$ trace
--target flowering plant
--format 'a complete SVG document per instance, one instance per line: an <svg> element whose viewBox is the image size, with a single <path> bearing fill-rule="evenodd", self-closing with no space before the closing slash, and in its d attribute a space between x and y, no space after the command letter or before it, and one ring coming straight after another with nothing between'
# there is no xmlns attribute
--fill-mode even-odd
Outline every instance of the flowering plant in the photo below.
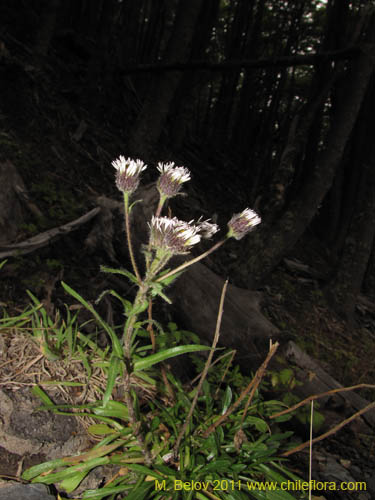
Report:
<svg viewBox="0 0 375 500"><path fill-rule="evenodd" d="M220 228L209 220L185 221L162 215L166 200L179 194L183 183L190 179L190 171L184 167L176 167L174 163L158 164L159 178L157 182L159 201L155 213L149 222L149 240L144 252L145 262L144 277L140 273L133 249L130 219L131 211L130 199L138 187L141 174L147 167L143 162L121 156L111 164L116 170L116 185L123 195L126 238L133 271L103 267L101 271L123 275L136 286L137 291L132 303L110 289L102 294L109 293L121 301L126 319L122 327L122 336L98 314L94 307L64 282L64 289L88 309L110 338L112 348L108 355L106 388L101 402L73 407L81 414L99 419L100 423L91 425L88 430L95 436L104 436L100 443L84 454L52 461L32 467L23 474L24 479L51 484L59 482L62 489L70 493L75 490L85 476L98 465L116 465L120 469L106 486L83 493L83 499L119 498L118 494L128 490L127 498L136 500L152 498L192 498L189 492L172 493L177 481L183 482L190 477L196 482L207 481L207 486L220 479L229 477L232 483L239 478L239 472L251 485L253 480L250 470L257 477L280 480L272 461L276 443L274 438L268 436L268 425L261 418L250 414L249 402L255 397L266 366L279 345L271 343L269 354L256 374L234 401L234 395L229 385L221 401L216 396L218 389L212 383L212 373L208 373L219 337L221 317L227 281L224 286L219 306L217 326L211 348L200 344L196 336L189 336L195 342L176 346L178 330L168 325L172 333L168 335L152 317L152 299L158 296L170 303L164 291L180 273L217 249L231 238L241 239L262 221L253 210L247 208L229 220L227 235L203 253L170 270L165 267L174 255L187 255L204 238L212 238ZM198 385L190 394L161 366L157 382L151 368L174 356L203 350L209 351ZM139 396L135 389L139 380L154 387L160 386L160 372L165 389L163 397L171 390L170 399L177 404L161 404L156 398L149 402L153 416L151 420L141 414ZM35 391L45 403L45 409L60 413L73 405L56 406L41 389ZM254 425L258 429L266 429L265 434L254 443L249 443L243 428ZM211 498L233 498L237 496L224 493L216 497L210 485L210 491L197 493L197 498L204 500ZM118 383L124 388L124 402L115 400L112 395ZM278 489L275 499L292 500L292 496ZM148 335L151 339L151 345L139 346L139 339ZM197 403L203 392L206 410L204 415ZM234 412L245 398L249 398L244 408L236 416ZM166 438L167 428L161 420L161 415L173 433L172 439ZM254 491L250 497L258 499L264 498L263 493ZM270 412L279 408L274 400L268 404ZM228 372L228 366L224 366L220 384ZM161 484L166 491L156 491L156 483ZM231 426L221 425L230 418ZM193 425L197 429L189 438ZM272 463L273 469L265 465L267 461ZM147 319L140 318L147 310ZM152 327L159 331L156 337ZM279 465L278 471L286 472ZM176 340L171 347L171 338Z"/></svg>

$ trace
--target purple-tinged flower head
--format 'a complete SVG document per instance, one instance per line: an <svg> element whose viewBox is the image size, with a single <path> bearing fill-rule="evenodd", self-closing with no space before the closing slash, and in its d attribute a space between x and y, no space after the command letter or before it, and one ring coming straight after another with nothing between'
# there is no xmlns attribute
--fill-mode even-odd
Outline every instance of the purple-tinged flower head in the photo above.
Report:
<svg viewBox="0 0 375 500"><path fill-rule="evenodd" d="M254 211L248 208L247 208L238 214L235 214L228 223L229 230L226 237L233 237L237 240L241 240L244 236L255 228L255 226L261 223L261 217Z"/></svg>
<svg viewBox="0 0 375 500"><path fill-rule="evenodd" d="M192 246L196 244L200 241L199 228L192 224L193 220L188 223L177 219L176 217L172 218L164 217L157 217L153 216L150 224L149 224L151 232L150 239L151 247L156 250L160 250L168 252L173 255L180 254L184 254L188 253Z"/></svg>
<svg viewBox="0 0 375 500"><path fill-rule="evenodd" d="M164 163L159 162L157 168L159 170L160 174L157 184L157 187L160 193L160 195L169 198L176 196L180 190L183 183L191 179L190 172L187 168L175 166L174 162Z"/></svg>
<svg viewBox="0 0 375 500"><path fill-rule="evenodd" d="M197 222L197 226L200 234L202 238L207 239L209 239L220 230L218 225L210 222L210 219L204 220L206 221L201 221L201 217Z"/></svg>
<svg viewBox="0 0 375 500"><path fill-rule="evenodd" d="M140 159L134 160L127 158L126 160L124 156L119 156L119 158L112 162L113 167L117 170L116 175L116 185L120 191L130 194L134 192L137 188L139 184L140 178L140 173L148 167Z"/></svg>

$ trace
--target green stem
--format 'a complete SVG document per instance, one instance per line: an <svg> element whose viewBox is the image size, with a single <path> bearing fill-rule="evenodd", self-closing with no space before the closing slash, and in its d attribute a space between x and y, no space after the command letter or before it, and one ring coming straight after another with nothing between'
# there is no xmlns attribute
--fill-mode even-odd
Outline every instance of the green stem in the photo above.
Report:
<svg viewBox="0 0 375 500"><path fill-rule="evenodd" d="M160 197L157 209L155 215L155 217L160 217L161 212L165 202L167 198L167 197L160 195Z"/></svg>
<svg viewBox="0 0 375 500"><path fill-rule="evenodd" d="M161 212L165 202L167 198L164 196L160 195L158 206L155 213L155 217L160 217ZM146 270L148 271L150 267L150 259L149 254L151 251L151 242L149 241L146 254Z"/></svg>
<svg viewBox="0 0 375 500"><path fill-rule="evenodd" d="M124 351L125 357L128 362L129 366L131 362L131 340L134 328L134 325L138 317L138 314L132 314L128 319L125 324L124 329L123 339L124 343ZM134 300L133 308L137 308L146 300L149 287L144 284L140 285L140 286L136 296Z"/></svg>
<svg viewBox="0 0 375 500"><path fill-rule="evenodd" d="M137 278L138 282L141 283L141 278L135 259L132 247L131 238L131 233L129 213L129 194L125 192L124 193L124 203L125 219L125 223L127 239L128 248L131 261L133 269Z"/></svg>
<svg viewBox="0 0 375 500"><path fill-rule="evenodd" d="M157 279L156 282L160 282L173 275L194 264L198 262L206 257L214 251L216 250L227 241L228 238L225 238L214 245L208 250L199 256L196 257L186 262Z"/></svg>
<svg viewBox="0 0 375 500"><path fill-rule="evenodd" d="M133 429L134 434L142 451L146 465L151 465L152 459L150 452L147 447L141 428L141 421L137 420L136 414L132 397L131 392L131 381L130 374L127 368L125 367L124 379L124 383L125 401L128 411L129 419Z"/></svg>

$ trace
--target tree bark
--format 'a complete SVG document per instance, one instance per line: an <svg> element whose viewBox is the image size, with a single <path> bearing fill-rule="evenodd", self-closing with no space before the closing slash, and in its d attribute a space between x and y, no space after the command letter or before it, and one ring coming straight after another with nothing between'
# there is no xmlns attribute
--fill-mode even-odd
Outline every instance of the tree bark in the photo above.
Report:
<svg viewBox="0 0 375 500"><path fill-rule="evenodd" d="M178 72L165 73L157 78L144 103L141 111L137 119L128 142L128 148L132 155L139 155L147 159L151 158L156 147L177 88L182 77L182 74ZM169 41L164 60L166 64L176 63L188 60L190 53L192 40L194 33L195 26L202 4L202 0L180 0L173 32Z"/></svg>
<svg viewBox="0 0 375 500"><path fill-rule="evenodd" d="M55 29L58 8L59 10L60 0L48 0L43 7L42 16L39 29L36 37L34 50L38 58L46 56L48 52L51 40L53 36Z"/></svg>
<svg viewBox="0 0 375 500"><path fill-rule="evenodd" d="M371 27L375 24L372 22L368 29L371 38L368 42L363 44L360 56L353 64L346 80L346 97L337 111L327 138L327 148L320 154L315 168L308 182L304 183L300 192L290 204L288 208L269 231L260 231L254 234L252 241L252 255L248 258L249 272L249 286L257 286L271 272L302 235L316 213L319 206L331 185L338 165L342 158L345 147L355 124L366 91L368 87L375 64L375 46L372 39Z"/></svg>
<svg viewBox="0 0 375 500"><path fill-rule="evenodd" d="M357 143L353 148L353 160L357 162L357 168L360 168L360 181L356 196L355 209L349 225L349 230L346 236L344 247L339 266L335 277L328 289L328 293L338 312L349 321L353 320L357 296L360 292L362 284L369 261L375 233L375 172L374 163L375 147L372 138L372 132L374 125L373 111L375 103L375 93L373 90L363 104L362 111L356 129L355 139Z"/></svg>

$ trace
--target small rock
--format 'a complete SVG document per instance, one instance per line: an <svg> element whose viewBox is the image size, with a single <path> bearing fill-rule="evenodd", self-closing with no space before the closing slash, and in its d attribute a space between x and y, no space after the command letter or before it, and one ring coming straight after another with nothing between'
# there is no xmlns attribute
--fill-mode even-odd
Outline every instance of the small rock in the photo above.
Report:
<svg viewBox="0 0 375 500"><path fill-rule="evenodd" d="M23 484L11 481L7 482L2 481L0 484L0 500L55 500L55 496L51 495L48 490L46 486L42 484Z"/></svg>

